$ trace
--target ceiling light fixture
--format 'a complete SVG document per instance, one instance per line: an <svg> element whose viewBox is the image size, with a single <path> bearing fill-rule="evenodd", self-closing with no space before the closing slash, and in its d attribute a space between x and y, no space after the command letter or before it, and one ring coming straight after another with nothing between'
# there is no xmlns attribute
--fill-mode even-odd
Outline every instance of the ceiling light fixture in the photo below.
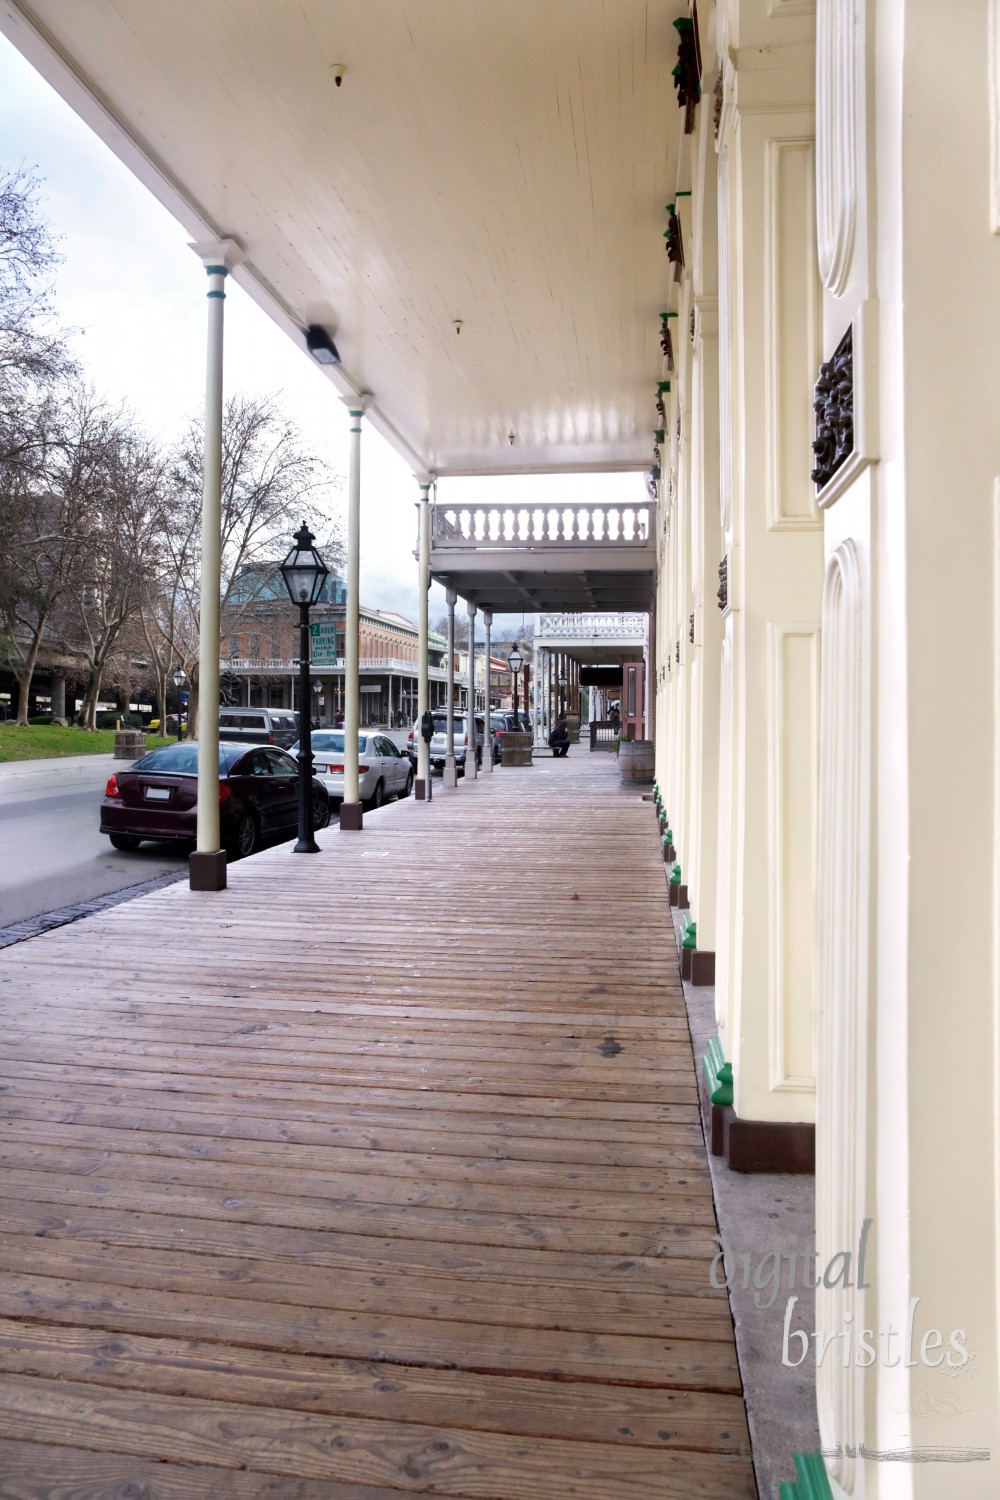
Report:
<svg viewBox="0 0 1000 1500"><path fill-rule="evenodd" d="M312 324L305 330L306 344L307 349L320 364L332 365L341 363L340 356L335 344L324 328L320 325Z"/></svg>

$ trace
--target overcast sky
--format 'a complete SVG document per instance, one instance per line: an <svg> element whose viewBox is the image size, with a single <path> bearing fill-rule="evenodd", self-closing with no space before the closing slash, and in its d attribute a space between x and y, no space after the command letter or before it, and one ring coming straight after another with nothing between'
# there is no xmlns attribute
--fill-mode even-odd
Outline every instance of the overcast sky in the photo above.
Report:
<svg viewBox="0 0 1000 1500"><path fill-rule="evenodd" d="M64 261L55 280L60 321L82 329L74 347L88 379L114 402L128 401L143 426L170 439L203 408L206 312L204 273L183 229L4 38L0 37L0 161L5 167L34 166L44 180L44 213L61 240ZM226 300L225 394L281 392L285 409L297 421L307 445L328 465L331 481L341 485L335 504L344 507L348 458L348 416L318 367L231 281ZM416 485L409 466L370 428L363 437L362 482L361 598L364 605L397 610L416 620ZM634 475L460 480L439 484L440 499L492 500L498 484L515 487L524 502L643 498L642 477ZM445 611L444 590L434 585L430 603L432 621ZM494 629L520 620L498 616Z"/></svg>

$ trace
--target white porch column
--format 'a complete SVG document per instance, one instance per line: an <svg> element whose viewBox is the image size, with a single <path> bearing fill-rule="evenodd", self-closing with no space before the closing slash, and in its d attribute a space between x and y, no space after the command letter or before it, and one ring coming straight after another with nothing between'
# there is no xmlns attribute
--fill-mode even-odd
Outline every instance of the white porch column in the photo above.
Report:
<svg viewBox="0 0 1000 1500"><path fill-rule="evenodd" d="M430 708L429 689L429 611L428 594L430 583L429 573L430 521L429 501L430 479L420 479L419 483L420 497L418 504L418 631L417 718L418 730L424 714ZM428 746L421 736L418 740L418 760L415 794L418 801L428 797L430 774Z"/></svg>
<svg viewBox="0 0 1000 1500"><path fill-rule="evenodd" d="M492 611L484 608L483 615L485 637L484 650L485 673L484 737L483 768L485 773L490 774L493 770L493 739L490 726L490 680Z"/></svg>
<svg viewBox="0 0 1000 1500"><path fill-rule="evenodd" d="M361 422L366 402L363 396L345 398L350 418L350 453L345 625L344 797L340 811L341 830L357 831L363 827L363 813L359 791L359 763L358 740L360 730L359 629L360 492Z"/></svg>
<svg viewBox="0 0 1000 1500"><path fill-rule="evenodd" d="M475 719L476 715L475 658L475 624L478 606L469 599L468 604L469 638L468 663L468 747L466 757L466 778L475 780L477 776L476 765L476 734ZM488 723L488 712L486 718Z"/></svg>
<svg viewBox="0 0 1000 1500"><path fill-rule="evenodd" d="M204 453L198 701L198 771L197 850L189 857L190 887L194 890L220 890L226 887L226 853L220 849L219 776L219 724L222 430L223 392L224 282L229 270L238 258L237 248L230 240L191 245L202 261L209 279Z"/></svg>
<svg viewBox="0 0 1000 1500"><path fill-rule="evenodd" d="M448 586L446 593L448 611L446 681L447 692L446 713L446 752L443 776L443 786L453 788L457 787L457 773L454 754L454 690L455 686L454 655L456 590Z"/></svg>
<svg viewBox="0 0 1000 1500"><path fill-rule="evenodd" d="M814 1052L814 904L818 743L819 629L823 576L822 525L811 480L813 427L809 393L816 376L820 344L820 303L814 235L813 56L785 40L782 18L759 18L752 42L740 35L746 70L737 70L721 120L719 168L721 515L724 550L720 590L723 623L716 1006L722 1044L733 1071L735 1121L726 1136L731 1166L759 1147L772 1170L808 1160L815 1109ZM755 1122L788 1126L780 1132L757 1132Z"/></svg>

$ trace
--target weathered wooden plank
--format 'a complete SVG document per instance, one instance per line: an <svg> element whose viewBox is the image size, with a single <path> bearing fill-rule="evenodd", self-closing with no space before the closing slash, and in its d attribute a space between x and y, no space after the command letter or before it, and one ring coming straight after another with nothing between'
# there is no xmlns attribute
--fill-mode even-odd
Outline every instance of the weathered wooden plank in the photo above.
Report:
<svg viewBox="0 0 1000 1500"><path fill-rule="evenodd" d="M109 1329L64 1327L0 1320L0 1369L8 1374L37 1375L174 1395L216 1398L224 1391L227 1400L337 1415L419 1422L431 1426L457 1425L476 1430L667 1448L738 1453L749 1444L742 1398L737 1395L604 1384L594 1381L551 1381L335 1359L215 1345L202 1339L165 1339L113 1333Z"/></svg>
<svg viewBox="0 0 1000 1500"><path fill-rule="evenodd" d="M529 1288L522 1282L505 1282L500 1269L488 1280L445 1280L412 1272L403 1279L368 1268L341 1268L334 1280L325 1269L282 1260L236 1258L178 1249L69 1244L63 1241L31 1245L24 1236L0 1234L0 1273L23 1274L211 1296L223 1303L234 1298L337 1312L364 1312L384 1318L439 1318L445 1311L450 1321L500 1328L539 1328L657 1338L727 1340L732 1323L726 1296L691 1296L667 1287L655 1293L605 1286L595 1269L589 1286L562 1288L545 1281Z"/></svg>
<svg viewBox="0 0 1000 1500"><path fill-rule="evenodd" d="M702 1187L709 1194L708 1170L702 1149L700 1161L695 1148L664 1147L658 1168L624 1164L609 1167L575 1164L559 1160L550 1163L522 1162L488 1152L481 1157L450 1155L442 1145L441 1151L349 1149L329 1138L319 1143L295 1142L298 1168L322 1172L327 1182L341 1174L369 1174L376 1165L379 1175L466 1182L485 1180L507 1187L520 1186L603 1193L611 1199L623 1194L664 1194L678 1186ZM143 1129L138 1119L119 1120L113 1125L89 1126L77 1119L69 1125L36 1119L29 1122L0 1119L0 1143L90 1148L108 1152L253 1165L286 1167L292 1133L270 1140L258 1133L245 1137L228 1125L225 1138L206 1136L204 1123L200 1133L179 1132L164 1128Z"/></svg>
<svg viewBox="0 0 1000 1500"><path fill-rule="evenodd" d="M333 1145L344 1151L378 1152L384 1169L392 1171L391 1159L398 1154L433 1152L440 1171L468 1156L499 1161L614 1168L639 1176L667 1161L674 1166L705 1167L704 1141L701 1126L662 1125L649 1135L650 1145L633 1126L622 1141L581 1139L576 1129L551 1122L544 1135L526 1135L509 1121L491 1122L488 1118L445 1115L437 1126L422 1110L410 1129L374 1112L345 1124L315 1118L315 1112L286 1109L254 1112L251 1101L240 1114L227 1114L226 1134L231 1140L276 1141L298 1146ZM44 1086L30 1085L3 1091L0 1135L7 1136L7 1127L16 1122L77 1124L107 1130L132 1129L166 1132L199 1140L217 1127L217 1105L187 1096L183 1110L176 1107L176 1097L166 1091L134 1095L124 1090L96 1090L78 1085L72 1102L51 1102Z"/></svg>
<svg viewBox="0 0 1000 1500"><path fill-rule="evenodd" d="M580 1500L647 1500L652 1493L666 1500L752 1500L754 1493L744 1460L729 1454L658 1451L645 1447L578 1443L351 1418L340 1418L224 1402L124 1392L81 1384L0 1375L0 1433L48 1443L59 1437L72 1445L100 1438L107 1446L142 1457L157 1457L164 1451L187 1461L248 1469L255 1473L383 1485L401 1490L488 1500L551 1500L553 1493L571 1493Z"/></svg>
<svg viewBox="0 0 1000 1500"><path fill-rule="evenodd" d="M101 1453L71 1446L0 1439L0 1500L399 1500L400 1490L340 1483L328 1479L314 1480L245 1473L212 1465L141 1459L125 1453Z"/></svg>
<svg viewBox="0 0 1000 1500"><path fill-rule="evenodd" d="M439 1276L458 1285L466 1280L488 1284L496 1280L534 1287L541 1284L587 1291L601 1285L610 1291L635 1287L660 1295L683 1290L685 1295L720 1295L711 1285L706 1267L718 1246L707 1234L702 1238L685 1226L676 1226L666 1252L652 1257L622 1253L599 1256L567 1250L521 1248L406 1238L405 1234L381 1237L240 1221L190 1217L182 1214L133 1213L102 1204L75 1207L10 1198L4 1205L3 1230L39 1238L158 1248L185 1248L194 1252L273 1260L290 1259L334 1273L362 1269L383 1277Z"/></svg>
<svg viewBox="0 0 1000 1500"><path fill-rule="evenodd" d="M225 1222L268 1224L315 1230L337 1230L357 1235L394 1236L445 1243L535 1248L601 1255L658 1256L669 1254L669 1246L703 1244L714 1231L714 1221L692 1224L685 1213L679 1223L598 1222L517 1212L479 1212L355 1202L348 1200L297 1197L292 1177L284 1193L246 1192L238 1176L231 1175L228 1191L182 1184L143 1182L141 1188L131 1179L104 1178L98 1181L69 1174L10 1170L4 1174L4 1190L8 1197L59 1207L100 1205L155 1214L183 1214Z"/></svg>

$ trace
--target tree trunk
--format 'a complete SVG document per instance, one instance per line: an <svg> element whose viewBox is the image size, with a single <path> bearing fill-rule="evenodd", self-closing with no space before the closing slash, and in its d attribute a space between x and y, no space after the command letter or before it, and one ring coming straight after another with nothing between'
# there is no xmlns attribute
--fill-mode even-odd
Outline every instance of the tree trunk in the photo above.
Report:
<svg viewBox="0 0 1000 1500"><path fill-rule="evenodd" d="M90 731L96 731L96 719L101 692L101 686L105 664L103 660L91 666L80 715L82 727Z"/></svg>
<svg viewBox="0 0 1000 1500"><path fill-rule="evenodd" d="M18 685L18 707L16 724L23 727L27 725L28 719L30 687L37 661L45 623L43 619L35 631L26 657L21 666L14 669Z"/></svg>
<svg viewBox="0 0 1000 1500"><path fill-rule="evenodd" d="M167 677L166 670L157 668L156 675L156 699L160 722L160 728L159 732L161 736L166 736L166 721L168 712L167 703Z"/></svg>
<svg viewBox="0 0 1000 1500"><path fill-rule="evenodd" d="M198 728L198 691L197 684L189 681L187 685L187 728L186 737L190 739L196 739Z"/></svg>

